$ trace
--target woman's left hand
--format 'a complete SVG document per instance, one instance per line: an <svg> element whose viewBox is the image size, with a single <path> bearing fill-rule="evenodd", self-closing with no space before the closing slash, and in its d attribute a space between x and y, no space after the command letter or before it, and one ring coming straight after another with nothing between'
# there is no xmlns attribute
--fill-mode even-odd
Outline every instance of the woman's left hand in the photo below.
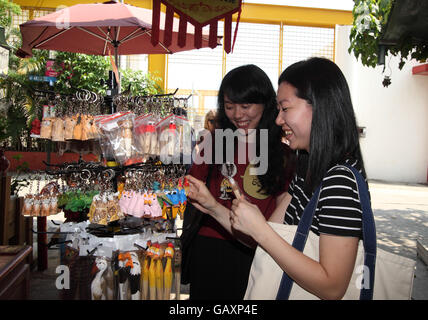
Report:
<svg viewBox="0 0 428 320"><path fill-rule="evenodd" d="M250 203L243 198L233 200L230 214L231 224L234 229L243 233L250 235L254 239L258 233L266 223L266 219L265 218L256 205Z"/></svg>

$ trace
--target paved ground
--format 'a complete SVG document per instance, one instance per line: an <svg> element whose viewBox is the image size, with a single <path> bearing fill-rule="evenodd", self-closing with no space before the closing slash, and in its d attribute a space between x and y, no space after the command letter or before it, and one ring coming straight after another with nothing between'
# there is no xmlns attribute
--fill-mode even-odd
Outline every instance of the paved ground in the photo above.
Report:
<svg viewBox="0 0 428 320"><path fill-rule="evenodd" d="M428 237L428 186L419 184L395 184L378 181L371 181L370 186L372 205L376 223L378 246L384 250L389 251L417 260L414 284L412 298L416 300L428 300L428 267L416 254L416 239L424 243L427 249Z"/></svg>
<svg viewBox="0 0 428 320"><path fill-rule="evenodd" d="M380 248L417 260L415 277L412 298L416 300L428 300L428 267L416 254L416 240L418 239L425 244L428 243L428 186L419 184L401 184L387 183L380 181L370 181L370 186L372 205L375 217L377 232L378 244ZM45 272L32 271L31 299L59 299L58 291L55 287L55 279L59 275L55 273L55 269L59 264L59 250L49 250L49 267ZM61 215L48 218L58 220L62 220ZM187 287L182 287L182 293L186 293ZM51 228L55 228L54 224L47 222ZM35 250L35 258L37 254L37 250ZM183 299L188 295L182 295Z"/></svg>

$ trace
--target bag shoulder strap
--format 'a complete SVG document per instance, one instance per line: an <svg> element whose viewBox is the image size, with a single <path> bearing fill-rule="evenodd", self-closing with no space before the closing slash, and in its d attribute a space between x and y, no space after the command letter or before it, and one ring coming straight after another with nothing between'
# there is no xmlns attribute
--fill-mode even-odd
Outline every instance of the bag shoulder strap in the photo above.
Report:
<svg viewBox="0 0 428 320"><path fill-rule="evenodd" d="M377 246L376 233L374 217L371 206L367 184L360 172L352 166L345 165L353 174L357 182L358 191L362 210L362 228L364 252L364 273L367 267L369 273L368 276L369 283L366 282L366 274L363 274L360 295L360 300L372 300L373 298L375 275L376 258L377 252L376 253Z"/></svg>
<svg viewBox="0 0 428 320"><path fill-rule="evenodd" d="M373 297L374 277L375 273L376 245L376 235L374 219L370 203L367 185L363 177L354 167L347 165L342 165L352 172L356 180L362 209L362 221L363 241L365 254L364 259L364 263L369 272L369 283L364 283L361 285L360 300L371 300ZM321 189L321 184L316 190L305 209L299 222L292 246L302 252L303 252L310 229ZM284 271L276 299L279 300L288 300L294 282ZM366 278L364 274L362 281Z"/></svg>

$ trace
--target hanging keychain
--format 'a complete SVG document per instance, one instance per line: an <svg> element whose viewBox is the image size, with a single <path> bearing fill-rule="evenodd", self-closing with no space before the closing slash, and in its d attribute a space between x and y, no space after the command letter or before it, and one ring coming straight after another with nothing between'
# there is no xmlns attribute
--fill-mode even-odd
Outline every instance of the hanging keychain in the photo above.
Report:
<svg viewBox="0 0 428 320"><path fill-rule="evenodd" d="M76 115L70 116L72 115L67 115L64 121L64 138L65 140L69 140L73 139L73 135L74 129L76 125L77 121L77 117Z"/></svg>
<svg viewBox="0 0 428 320"><path fill-rule="evenodd" d="M32 192L34 183L34 179L33 178L32 180L30 175L30 180L31 180L29 190L29 192L25 195L24 200L24 204L21 213L24 216L31 216L33 215L34 203L34 195Z"/></svg>
<svg viewBox="0 0 428 320"><path fill-rule="evenodd" d="M149 249L151 245L151 241L147 241L147 249L144 254L144 258L142 270L142 292L141 299L144 300L149 300L149 277L150 257Z"/></svg>
<svg viewBox="0 0 428 320"><path fill-rule="evenodd" d="M166 258L166 263L164 273L164 294L163 299L166 300L170 300L170 296L173 279L172 259L174 255L174 247L172 243L168 243L166 250L165 248L165 253L164 257Z"/></svg>
<svg viewBox="0 0 428 320"><path fill-rule="evenodd" d="M42 202L40 194L39 196L40 184L40 175L37 175L36 182L37 187L36 188L36 192L34 198L32 215L35 216L41 216L41 210Z"/></svg>
<svg viewBox="0 0 428 320"><path fill-rule="evenodd" d="M148 275L149 289L149 300L156 300L156 295L157 297L156 290L156 270L155 266L156 264L155 257L155 253L156 249L154 245L152 243L151 245L147 251L147 253L150 258L150 263Z"/></svg>
<svg viewBox="0 0 428 320"><path fill-rule="evenodd" d="M162 259L164 255L164 250L161 248L159 243L158 242L155 246L155 252L154 256L155 262L155 268L156 290L156 296L157 300L163 300L164 282L164 272L162 263Z"/></svg>

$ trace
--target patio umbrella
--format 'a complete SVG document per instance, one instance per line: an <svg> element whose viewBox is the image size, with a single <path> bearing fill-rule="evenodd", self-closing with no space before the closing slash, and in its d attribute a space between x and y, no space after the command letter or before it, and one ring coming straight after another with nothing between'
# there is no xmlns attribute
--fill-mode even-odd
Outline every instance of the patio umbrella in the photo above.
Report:
<svg viewBox="0 0 428 320"><path fill-rule="evenodd" d="M179 20L174 17L172 38L169 34L165 37L164 30L160 30L159 36L160 42L154 46L151 42L152 10L146 9L111 1L110 2L91 4L78 4L32 20L20 25L23 42L22 46L16 53L19 57L26 58L32 55L31 49L45 49L107 56L110 52L114 53L116 62L118 55L141 54L167 54L194 49L194 27L188 24L186 37L191 41L178 45ZM209 47L209 32L203 34L202 47ZM161 13L160 25L165 26L165 14ZM217 46L222 38L218 37Z"/></svg>

